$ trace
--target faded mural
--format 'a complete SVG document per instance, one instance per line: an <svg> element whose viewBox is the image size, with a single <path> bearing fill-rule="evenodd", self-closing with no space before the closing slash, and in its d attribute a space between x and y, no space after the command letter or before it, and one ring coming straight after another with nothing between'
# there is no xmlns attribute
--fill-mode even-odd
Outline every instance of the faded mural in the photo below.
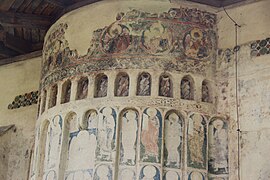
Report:
<svg viewBox="0 0 270 180"><path fill-rule="evenodd" d="M165 167L174 168L180 168L181 164L182 149L183 139L183 121L181 117L175 112L171 111L173 112L166 113L168 114L165 117L165 123L164 132L165 138L164 159L164 163Z"/></svg>
<svg viewBox="0 0 270 180"><path fill-rule="evenodd" d="M155 108L148 108L143 111L142 119L141 134L141 150L140 148L141 154L140 153L141 158L141 162L154 162L158 163L160 162L161 154L162 134L162 119L161 114L159 110Z"/></svg>
<svg viewBox="0 0 270 180"><path fill-rule="evenodd" d="M103 161L112 161L115 156L116 150L116 125L117 127L116 118L116 112L113 108L109 107L105 107L100 110L98 125L98 136L97 155L97 159Z"/></svg>
<svg viewBox="0 0 270 180"><path fill-rule="evenodd" d="M58 168L58 162L60 154L61 141L62 131L62 125L63 121L61 116L60 115L56 115L58 116L55 116L48 127L48 130L46 146L45 151L44 172L43 179L48 180L50 180L49 177L55 177L54 179L58 178L57 177L57 173L56 172Z"/></svg>
<svg viewBox="0 0 270 180"><path fill-rule="evenodd" d="M57 120L53 139L50 134L54 130L49 130L48 136L51 140L46 144L45 173L42 179L51 180L59 179L59 170L53 167L59 166L59 158L60 148L66 149L66 156L63 161L65 165L63 174L65 180L111 180L115 179L124 180L180 180L185 179L192 180L219 179L227 180L228 170L228 122L222 118L210 118L214 113L214 106L211 102L211 86L207 83L200 82L201 86L195 90L195 80L193 72L208 79L207 73L215 58L216 42L216 15L196 9L182 8L172 8L166 12L154 13L133 9L118 13L115 21L102 28L94 30L93 34L87 54L79 55L75 49L70 49L66 36L66 31L69 27L69 23L61 23L54 26L50 31L44 45L42 76L41 83L42 101L49 101L48 107L55 107L61 109L61 103L66 103L67 110L63 108L60 112L75 111L66 115L65 120ZM67 131L67 142L61 143L62 132L63 126ZM49 113L41 101L41 118ZM201 91L200 102L195 102L195 91ZM184 77L179 82L178 74L192 74ZM128 71L138 70L135 77ZM51 142L56 152L50 152ZM73 89L73 79L77 80ZM75 101L70 97L74 94ZM109 74L113 73L113 80ZM53 160L57 158L58 164Z"/></svg>
<svg viewBox="0 0 270 180"><path fill-rule="evenodd" d="M196 9L180 8L172 8L167 12L163 12L159 14L155 13L146 12L134 9L126 12L119 12L115 22L101 29L94 31L87 54L83 56L78 55L77 50L71 50L65 36L65 32L68 27L66 23L59 24L52 29L44 44L44 48L42 78L42 87L54 82L76 74L96 70L116 68L129 68L135 65L140 68L149 68L155 66L166 69L185 70L192 71L199 67L203 73L207 60L213 60L213 55L216 44L215 26L216 20L216 15ZM142 61L138 58L134 58L132 64L127 60L136 56L147 55L150 56ZM159 57L168 55L175 59L177 63L172 63ZM100 61L92 61L93 58L102 60ZM183 60L188 60L184 65Z"/></svg>
<svg viewBox="0 0 270 180"><path fill-rule="evenodd" d="M209 148L208 169L211 174L228 174L228 126L226 121L225 121L221 118L213 118L210 123L209 126Z"/></svg>
<svg viewBox="0 0 270 180"><path fill-rule="evenodd" d="M189 116L188 123L188 141L187 145L188 149L188 166L190 167L202 169L206 169L206 165L207 147L207 123L204 116L200 114L194 113Z"/></svg>

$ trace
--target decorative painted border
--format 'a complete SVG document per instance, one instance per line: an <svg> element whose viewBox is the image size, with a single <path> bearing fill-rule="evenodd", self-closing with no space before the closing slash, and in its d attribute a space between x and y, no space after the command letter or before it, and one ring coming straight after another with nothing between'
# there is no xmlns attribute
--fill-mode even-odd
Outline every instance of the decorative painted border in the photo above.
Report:
<svg viewBox="0 0 270 180"><path fill-rule="evenodd" d="M37 104L38 101L39 91L33 91L29 93L25 93L24 95L19 95L15 97L13 102L12 103L8 105L8 109L16 109L22 107L29 106L33 104Z"/></svg>

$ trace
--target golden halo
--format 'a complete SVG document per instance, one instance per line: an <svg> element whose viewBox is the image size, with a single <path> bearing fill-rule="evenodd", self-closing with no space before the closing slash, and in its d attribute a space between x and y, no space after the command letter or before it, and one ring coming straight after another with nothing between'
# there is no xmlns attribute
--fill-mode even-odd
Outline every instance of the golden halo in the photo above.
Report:
<svg viewBox="0 0 270 180"><path fill-rule="evenodd" d="M201 40L203 38L203 34L201 30L197 28L195 28L190 32L192 33L190 33L192 38L195 39Z"/></svg>
<svg viewBox="0 0 270 180"><path fill-rule="evenodd" d="M123 33L121 32L123 31L121 26L118 24L114 24L110 26L112 27L109 28L109 35L112 37L114 37Z"/></svg>

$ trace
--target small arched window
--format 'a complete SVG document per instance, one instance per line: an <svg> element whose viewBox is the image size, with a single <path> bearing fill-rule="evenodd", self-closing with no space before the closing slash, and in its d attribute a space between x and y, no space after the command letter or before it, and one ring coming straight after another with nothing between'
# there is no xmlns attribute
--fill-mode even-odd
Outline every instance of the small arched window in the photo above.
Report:
<svg viewBox="0 0 270 180"><path fill-rule="evenodd" d="M71 82L72 81L68 80L62 85L62 93L61 100L61 104L66 103L70 101L71 91Z"/></svg>
<svg viewBox="0 0 270 180"><path fill-rule="evenodd" d="M151 75L148 73L144 73L146 72L142 73L141 73L138 78L137 83L137 95L140 96L150 96L151 92Z"/></svg>
<svg viewBox="0 0 270 180"><path fill-rule="evenodd" d="M78 82L77 91L76 98L77 100L84 99L87 97L88 93L88 87L89 81L87 77L82 77Z"/></svg>
<svg viewBox="0 0 270 180"><path fill-rule="evenodd" d="M173 85L170 77L169 76L164 74L165 75L161 75L159 79L159 96L169 97L173 97Z"/></svg>
<svg viewBox="0 0 270 180"><path fill-rule="evenodd" d="M206 102L211 103L210 88L209 84L205 79L202 83L202 102Z"/></svg>
<svg viewBox="0 0 270 180"><path fill-rule="evenodd" d="M108 77L104 74L99 74L101 75L97 75L95 82L95 97L105 97L107 96L108 84Z"/></svg>
<svg viewBox="0 0 270 180"><path fill-rule="evenodd" d="M54 107L56 104L57 100L58 88L57 84L56 84L52 86L50 94L49 104L49 108Z"/></svg>
<svg viewBox="0 0 270 180"><path fill-rule="evenodd" d="M180 88L181 90L181 99L192 100L194 100L194 84L193 80L190 76L187 76L183 77L183 78L181 82Z"/></svg>
<svg viewBox="0 0 270 180"><path fill-rule="evenodd" d="M115 85L115 96L128 96L129 94L129 76L125 73L119 73L116 78Z"/></svg>

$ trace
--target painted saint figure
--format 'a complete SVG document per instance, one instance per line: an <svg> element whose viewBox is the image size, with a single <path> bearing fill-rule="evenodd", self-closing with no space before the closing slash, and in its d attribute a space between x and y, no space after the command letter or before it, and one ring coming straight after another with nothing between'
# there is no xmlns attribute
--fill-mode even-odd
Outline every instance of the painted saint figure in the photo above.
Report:
<svg viewBox="0 0 270 180"><path fill-rule="evenodd" d="M77 89L78 94L77 95L77 99L85 99L87 97L88 93L88 86L89 82L87 78L84 78L80 80L78 84L78 91Z"/></svg>
<svg viewBox="0 0 270 180"><path fill-rule="evenodd" d="M54 107L56 105L57 97L58 86L56 85L54 85L51 90L50 94L49 107Z"/></svg>
<svg viewBox="0 0 270 180"><path fill-rule="evenodd" d="M92 111L90 112L89 112L87 120L87 129L90 130L96 130L98 126L98 115L96 111Z"/></svg>
<svg viewBox="0 0 270 180"><path fill-rule="evenodd" d="M188 78L183 78L181 82L181 98L184 99L190 100L193 99L191 89L192 91L191 82Z"/></svg>
<svg viewBox="0 0 270 180"><path fill-rule="evenodd" d="M147 113L143 113L143 120L141 136L141 140L142 144L144 147L145 151L143 157L143 161L149 159L149 157L153 157L155 158L155 162L159 162L159 148L158 144L159 140L159 129L161 125L157 116L157 110L154 108L148 108L146 112Z"/></svg>
<svg viewBox="0 0 270 180"><path fill-rule="evenodd" d="M206 136L205 122L204 117L198 114L193 114L189 120L188 137L188 141L189 161L189 165L191 165L193 167L198 167L205 168L205 160L206 144L205 145L206 139L205 140Z"/></svg>
<svg viewBox="0 0 270 180"><path fill-rule="evenodd" d="M63 98L62 96L63 100L62 98L62 103L66 103L70 101L71 91L71 83L69 79L68 81L64 83L63 88Z"/></svg>
<svg viewBox="0 0 270 180"><path fill-rule="evenodd" d="M116 23L112 23L114 24L110 25L104 34L102 38L102 46L105 51L109 53L120 53L127 49L130 44L131 38L130 40L129 30L127 27L121 24Z"/></svg>
<svg viewBox="0 0 270 180"><path fill-rule="evenodd" d="M56 165L60 151L60 144L62 132L61 128L62 124L62 120L60 116L55 116L55 117L52 121L50 126L49 127L48 137L49 143L47 149L47 170L54 168Z"/></svg>
<svg viewBox="0 0 270 180"><path fill-rule="evenodd" d="M210 93L208 84L204 81L203 80L202 87L202 102L211 102L210 97Z"/></svg>
<svg viewBox="0 0 270 180"><path fill-rule="evenodd" d="M183 137L182 130L182 122L180 118L176 113L173 112L169 114L165 120L165 145L168 155L166 159L165 157L166 166L169 167L180 167L181 157L181 150L178 149L181 148L182 142L182 135Z"/></svg>
<svg viewBox="0 0 270 180"><path fill-rule="evenodd" d="M164 75L160 77L159 90L159 95L161 96L168 97L172 97L172 93L171 89L172 91L171 81L169 77L165 75Z"/></svg>
<svg viewBox="0 0 270 180"><path fill-rule="evenodd" d="M220 174L224 173L227 174L228 172L228 136L227 132L226 125L221 119L216 119L210 123L209 132L209 157L210 155L209 162L209 171L214 174Z"/></svg>
<svg viewBox="0 0 270 180"><path fill-rule="evenodd" d="M116 81L117 85L116 83L117 87L116 96L128 96L129 92L129 79L128 75L120 75L117 79L117 83Z"/></svg>
<svg viewBox="0 0 270 180"><path fill-rule="evenodd" d="M137 127L138 120L138 116L135 110L128 110L127 111L122 118L121 139L123 155L122 156L122 163L126 163L130 164L135 165L136 147L137 133L138 125Z"/></svg>
<svg viewBox="0 0 270 180"><path fill-rule="evenodd" d="M97 84L96 97L105 97L107 96L108 80L107 76L105 75L103 75L103 76L99 78Z"/></svg>
<svg viewBox="0 0 270 180"><path fill-rule="evenodd" d="M72 115L71 113L67 121L69 124L69 144L67 162L67 167L66 171L69 171L76 170L77 152L77 134L79 131L77 123L77 116L74 112Z"/></svg>
<svg viewBox="0 0 270 180"><path fill-rule="evenodd" d="M138 86L137 95L142 96L149 96L151 92L150 93L151 89L151 79L150 74L146 73L143 73L143 75L142 73L138 79Z"/></svg>
<svg viewBox="0 0 270 180"><path fill-rule="evenodd" d="M113 113L111 108L107 107L102 110L102 116L100 116L101 119L99 120L98 131L98 135L100 151L100 155L102 156L106 156L106 160L111 160L111 154L113 150L113 148L115 129L116 123L115 125L115 120L112 114Z"/></svg>

